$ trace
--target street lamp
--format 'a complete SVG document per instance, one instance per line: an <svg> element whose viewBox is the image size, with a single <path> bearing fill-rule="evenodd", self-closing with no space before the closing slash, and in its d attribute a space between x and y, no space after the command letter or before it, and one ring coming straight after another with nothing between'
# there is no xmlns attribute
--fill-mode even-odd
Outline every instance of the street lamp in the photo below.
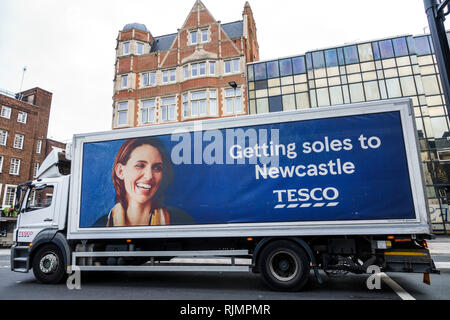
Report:
<svg viewBox="0 0 450 320"><path fill-rule="evenodd" d="M450 0L445 0L438 3L438 0L424 0L425 11L427 15L431 35L433 42L436 57L438 64L440 76L446 102L447 112L447 116L450 117L450 85L449 81L450 75L450 51L444 24L445 16L449 14L450 10ZM447 11L443 11L446 9L447 7Z"/></svg>

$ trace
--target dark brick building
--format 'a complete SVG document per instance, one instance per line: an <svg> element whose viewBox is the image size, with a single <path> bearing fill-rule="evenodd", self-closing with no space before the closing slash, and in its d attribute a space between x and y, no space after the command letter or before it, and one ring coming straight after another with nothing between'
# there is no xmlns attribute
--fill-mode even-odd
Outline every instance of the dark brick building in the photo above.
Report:
<svg viewBox="0 0 450 320"><path fill-rule="evenodd" d="M175 122L224 117L248 114L247 99L246 63L260 60L255 21L249 3L245 3L241 20L229 23L222 23L214 18L201 1L197 0L181 27L176 33L154 37L145 25L136 23L128 24L120 31L117 39L113 104L112 129L151 125Z"/></svg>
<svg viewBox="0 0 450 320"><path fill-rule="evenodd" d="M34 178L40 165L51 150L51 146L65 147L65 145L59 142L47 139L48 126L51 107L52 93L39 88L35 88L16 94L0 93L0 202L2 208L9 207L13 202L15 198L15 191L17 185Z"/></svg>

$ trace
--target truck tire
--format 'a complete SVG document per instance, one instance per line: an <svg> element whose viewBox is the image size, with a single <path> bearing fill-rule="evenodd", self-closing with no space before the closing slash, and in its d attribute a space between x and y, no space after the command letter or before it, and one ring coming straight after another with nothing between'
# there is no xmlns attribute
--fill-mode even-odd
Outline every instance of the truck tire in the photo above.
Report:
<svg viewBox="0 0 450 320"><path fill-rule="evenodd" d="M310 267L309 259L305 251L296 244L290 241L284 240L280 240L268 244L267 246L262 249L259 261L259 269L260 269L263 281L272 289L278 291L298 291L302 289L309 279Z"/></svg>
<svg viewBox="0 0 450 320"><path fill-rule="evenodd" d="M42 283L49 284L55 284L61 282L66 274L65 271L65 264L63 256L60 249L56 245L52 244L47 244L38 249L38 250L34 256L32 264L34 274L37 280Z"/></svg>

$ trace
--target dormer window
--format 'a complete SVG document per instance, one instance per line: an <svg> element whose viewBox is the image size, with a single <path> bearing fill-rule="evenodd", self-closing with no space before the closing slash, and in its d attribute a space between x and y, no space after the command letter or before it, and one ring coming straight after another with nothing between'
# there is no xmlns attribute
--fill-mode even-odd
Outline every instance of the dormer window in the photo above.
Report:
<svg viewBox="0 0 450 320"><path fill-rule="evenodd" d="M201 42L208 42L209 38L208 40L208 29L204 29L202 30L201 31Z"/></svg>
<svg viewBox="0 0 450 320"><path fill-rule="evenodd" d="M190 35L191 44L197 44L198 42L198 32L196 31L192 31Z"/></svg>

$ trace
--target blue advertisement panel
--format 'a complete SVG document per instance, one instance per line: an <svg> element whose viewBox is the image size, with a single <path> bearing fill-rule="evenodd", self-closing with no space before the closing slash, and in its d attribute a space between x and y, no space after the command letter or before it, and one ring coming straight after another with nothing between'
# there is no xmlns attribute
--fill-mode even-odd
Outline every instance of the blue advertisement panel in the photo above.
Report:
<svg viewBox="0 0 450 320"><path fill-rule="evenodd" d="M80 228L130 226L173 225L310 221L333 221L403 219L415 219L415 214L399 111L389 112L214 130L209 130L109 141L84 143L83 156L80 219Z"/></svg>

